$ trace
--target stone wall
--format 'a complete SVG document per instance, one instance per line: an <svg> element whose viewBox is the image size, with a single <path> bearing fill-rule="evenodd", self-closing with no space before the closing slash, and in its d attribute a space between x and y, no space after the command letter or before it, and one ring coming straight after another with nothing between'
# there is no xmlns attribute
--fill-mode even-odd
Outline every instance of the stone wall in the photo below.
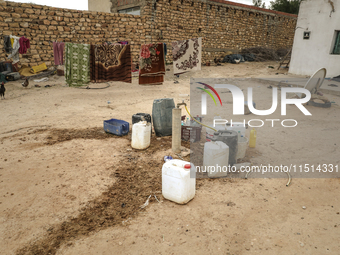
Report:
<svg viewBox="0 0 340 255"><path fill-rule="evenodd" d="M138 16L123 14L82 11L70 10L37 5L8 2L0 3L0 37L7 35L24 36L30 39L31 47L26 54L20 57L22 64L35 65L45 62L49 66L53 65L53 41L57 41L80 43L101 43L107 41L128 40L132 46L133 61L137 62L141 44L153 42L165 42L168 46L167 62L171 62L171 41L197 37L203 37L203 61L212 60L230 50L236 52L244 48L256 46L266 46L276 48L288 48L292 45L296 21L296 16L251 9L219 3L187 0L146 0L141 9L142 16ZM3 43L0 43L0 61L4 60L6 56Z"/></svg>
<svg viewBox="0 0 340 255"><path fill-rule="evenodd" d="M289 48L292 46L297 16L258 8L251 9L242 7L242 4L225 4L224 0L209 1L205 2L192 0L154 0L145 5L143 14L148 22L154 21L154 28L149 31L153 41L154 40L166 42L171 47L171 41L197 37L203 37L203 52L202 56L203 60L211 60L224 54L229 51L237 52L244 48L259 46L269 47L278 49L283 48Z"/></svg>
<svg viewBox="0 0 340 255"><path fill-rule="evenodd" d="M10 2L0 3L0 35L1 39L0 48L0 61L5 60L6 55L4 50L3 39L3 35L26 36L30 41L31 47L25 55L20 55L20 63L32 66L45 62L49 66L54 65L53 52L53 41L58 41L78 43L99 43L107 41L113 42L119 40L128 40L132 45L132 53L134 61L138 61L138 56L141 43L145 43L145 30L144 25L145 21L145 17L122 14L103 13L99 12L80 11L56 8L38 5L25 4Z"/></svg>

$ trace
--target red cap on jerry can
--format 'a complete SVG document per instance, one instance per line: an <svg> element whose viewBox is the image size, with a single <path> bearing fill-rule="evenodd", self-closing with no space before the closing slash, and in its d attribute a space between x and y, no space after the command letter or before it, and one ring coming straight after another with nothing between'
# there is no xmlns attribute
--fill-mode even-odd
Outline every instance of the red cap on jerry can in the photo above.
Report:
<svg viewBox="0 0 340 255"><path fill-rule="evenodd" d="M186 164L185 163L184 168L189 169L191 168L191 165L190 164Z"/></svg>

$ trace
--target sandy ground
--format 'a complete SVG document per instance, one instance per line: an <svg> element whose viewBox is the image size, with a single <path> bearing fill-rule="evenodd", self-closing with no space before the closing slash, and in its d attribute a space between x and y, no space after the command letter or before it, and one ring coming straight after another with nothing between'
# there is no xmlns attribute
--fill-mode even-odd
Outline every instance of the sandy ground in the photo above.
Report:
<svg viewBox="0 0 340 255"><path fill-rule="evenodd" d="M116 137L105 134L102 130L103 120L113 118L122 119L131 122L131 115L140 112L151 113L153 99L171 97L176 103L182 100L181 94L190 94L190 78L267 77L284 77L286 71L267 68L278 64L273 62L203 67L202 72L190 73L181 76L177 85L169 71L163 86L139 86L136 78L132 84L110 82L111 87L104 89L83 89L66 87L63 77L51 77L47 83L36 83L31 81L28 88L22 88L21 81L6 83L6 99L0 101L1 116L0 129L0 254L223 254L339 254L340 224L339 178L293 178L291 185L286 187L286 174L273 178L198 179L195 199L185 205L178 205L161 197L161 169L163 156L171 152L171 137L153 138L151 147L144 151L131 150L129 137ZM339 164L340 125L339 96L325 94L334 103L330 109L307 107L313 114L313 119L306 118L295 108L288 109L291 118L298 119L302 126L294 131L278 127L275 131L267 126L258 130L257 147L247 152L252 164L324 164ZM262 99L272 92L265 83L256 82L257 105L264 108L268 106ZM156 195L161 203L152 198L146 210L138 208L146 201L149 194ZM90 88L98 88L106 84L93 84ZM282 118L278 112L272 118ZM255 117L247 114L247 119ZM47 89L44 85L53 85ZM189 143L182 143L187 148ZM240 86L248 85L240 82Z"/></svg>

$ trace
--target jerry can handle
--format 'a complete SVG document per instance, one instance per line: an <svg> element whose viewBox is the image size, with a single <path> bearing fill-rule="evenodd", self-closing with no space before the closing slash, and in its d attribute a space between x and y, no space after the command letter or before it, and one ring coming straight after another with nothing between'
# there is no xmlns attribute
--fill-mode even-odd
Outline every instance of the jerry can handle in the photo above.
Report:
<svg viewBox="0 0 340 255"><path fill-rule="evenodd" d="M219 130L219 131L214 133L214 134L225 133L233 133L233 131L227 130ZM234 130L234 132L235 132L235 131Z"/></svg>

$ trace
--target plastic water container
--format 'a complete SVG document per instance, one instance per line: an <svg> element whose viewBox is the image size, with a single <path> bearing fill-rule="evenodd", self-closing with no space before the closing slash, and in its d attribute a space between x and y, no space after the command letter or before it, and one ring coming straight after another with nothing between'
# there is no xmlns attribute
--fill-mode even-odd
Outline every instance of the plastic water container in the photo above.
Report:
<svg viewBox="0 0 340 255"><path fill-rule="evenodd" d="M256 142L257 134L256 130L253 128L250 133L249 146L249 147L254 148L256 146Z"/></svg>
<svg viewBox="0 0 340 255"><path fill-rule="evenodd" d="M227 175L227 169L229 161L229 148L224 142L218 141L213 141L209 142L206 142L204 146L204 150L203 165L208 174L208 177L212 178L221 177L226 177Z"/></svg>
<svg viewBox="0 0 340 255"><path fill-rule="evenodd" d="M175 202L179 204L185 204L191 200L195 196L196 182L196 175L195 166L189 162L184 161L175 159L174 160L170 160L164 163L162 169L162 193L163 197L171 201Z"/></svg>
<svg viewBox="0 0 340 255"><path fill-rule="evenodd" d="M162 99L155 99L153 103L152 116L153 123L155 132L157 136L168 136L172 135L172 109L175 108L175 104L173 99L171 98L166 98Z"/></svg>
<svg viewBox="0 0 340 255"><path fill-rule="evenodd" d="M131 144L132 148L137 149L145 149L149 147L150 145L151 128L151 124L145 121L141 121L141 122L133 124L132 129L132 140Z"/></svg>
<svg viewBox="0 0 340 255"><path fill-rule="evenodd" d="M238 138L238 149L236 158L238 159L242 159L244 158L246 154L246 150L248 146L248 138L243 136L242 136Z"/></svg>
<svg viewBox="0 0 340 255"><path fill-rule="evenodd" d="M229 165L232 166L237 162L237 158L238 144L238 135L236 131L230 130L226 130L224 131L215 132L214 134L214 138L213 136L212 141L221 141L228 145L229 149Z"/></svg>
<svg viewBox="0 0 340 255"><path fill-rule="evenodd" d="M216 131L212 130L214 129L206 128L206 141L209 142L210 142ZM227 130L226 125L224 124L216 124L214 128L214 122L212 122L209 126L217 130ZM214 118L215 120L218 119L223 119L219 116L215 116Z"/></svg>
<svg viewBox="0 0 340 255"><path fill-rule="evenodd" d="M138 114L134 114L132 117L132 124L138 123L138 122L142 121L146 121L150 123L151 123L151 115L146 113L136 113Z"/></svg>
<svg viewBox="0 0 340 255"><path fill-rule="evenodd" d="M233 130L237 132L238 134L239 139L241 136L245 137L246 135L246 130L245 123L241 122L232 122L232 125L226 129L229 130Z"/></svg>
<svg viewBox="0 0 340 255"><path fill-rule="evenodd" d="M121 136L126 135L128 134L129 130L129 123L125 121L116 119L111 119L109 120L105 120L103 124L104 128L104 131L110 133Z"/></svg>

